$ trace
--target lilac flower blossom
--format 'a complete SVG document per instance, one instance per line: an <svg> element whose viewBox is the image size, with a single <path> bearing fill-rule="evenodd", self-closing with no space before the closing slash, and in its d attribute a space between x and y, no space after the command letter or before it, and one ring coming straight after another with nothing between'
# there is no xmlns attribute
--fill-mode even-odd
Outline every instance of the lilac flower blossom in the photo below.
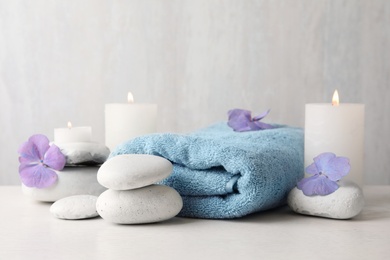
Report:
<svg viewBox="0 0 390 260"><path fill-rule="evenodd" d="M30 137L28 141L22 144L18 151L19 155L19 163L20 161L19 172L22 183L28 187L46 188L54 184L58 179L56 172L51 169L60 170L64 168L66 161L65 157L57 146L53 144L49 146L49 139L43 135L37 134Z"/></svg>
<svg viewBox="0 0 390 260"><path fill-rule="evenodd" d="M262 119L266 116L267 116L270 111L271 110L268 110L259 115L254 117L253 119L251 116L251 111L240 109L235 109L228 111L228 125L235 131L241 132L259 130L270 129L275 128L271 125L259 121Z"/></svg>
<svg viewBox="0 0 390 260"><path fill-rule="evenodd" d="M306 172L312 177L304 178L297 183L297 188L303 191L306 196L320 195L324 196L332 193L338 189L337 181L338 181L349 173L350 169L349 159L345 157L338 157L332 153L323 153L314 158L314 162L306 168Z"/></svg>

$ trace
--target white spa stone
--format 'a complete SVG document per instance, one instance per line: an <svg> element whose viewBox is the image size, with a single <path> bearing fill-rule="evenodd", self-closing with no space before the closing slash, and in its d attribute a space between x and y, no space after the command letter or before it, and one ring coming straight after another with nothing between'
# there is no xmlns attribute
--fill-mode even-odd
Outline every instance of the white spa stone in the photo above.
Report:
<svg viewBox="0 0 390 260"><path fill-rule="evenodd" d="M302 214L337 219L349 219L359 214L363 208L364 204L364 197L361 188L351 181L339 183L339 187L335 192L325 196L305 196L302 191L296 188L291 191L288 196L288 205L293 211Z"/></svg>
<svg viewBox="0 0 390 260"><path fill-rule="evenodd" d="M66 157L66 166L83 165L99 165L105 162L109 156L110 150L105 146L101 144L92 142L76 142L72 143L54 143L59 147L61 151Z"/></svg>
<svg viewBox="0 0 390 260"><path fill-rule="evenodd" d="M50 212L56 217L62 219L69 219L71 220L92 218L98 216L96 209L96 202L98 197L91 195L76 195L64 198L59 200L52 204L50 208Z"/></svg>
<svg viewBox="0 0 390 260"><path fill-rule="evenodd" d="M119 155L109 159L101 166L98 172L97 178L100 184L110 189L119 190L126 190L138 188L150 185L162 180L170 175L173 169L172 163L164 158L158 156L143 154L127 154L125 155Z"/></svg>
<svg viewBox="0 0 390 260"><path fill-rule="evenodd" d="M114 223L121 224L136 224L160 222L171 218L177 215L182 208L183 204L182 199L175 189L162 185L151 185L149 186L137 189L123 191L107 190L99 196L96 206L99 214L104 220Z"/></svg>
<svg viewBox="0 0 390 260"><path fill-rule="evenodd" d="M56 201L60 199L74 195L81 195L83 194L99 196L106 189L97 182L97 175L98 167L66 167L61 171L56 171L58 178L57 182L53 185L47 188L41 189L28 187L22 184L22 190L24 194L37 201L52 202Z"/></svg>

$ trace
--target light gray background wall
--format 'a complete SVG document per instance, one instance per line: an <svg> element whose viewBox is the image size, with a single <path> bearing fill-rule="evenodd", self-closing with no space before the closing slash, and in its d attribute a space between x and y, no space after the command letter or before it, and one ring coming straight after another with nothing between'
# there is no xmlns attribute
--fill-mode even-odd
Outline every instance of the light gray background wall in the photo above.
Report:
<svg viewBox="0 0 390 260"><path fill-rule="evenodd" d="M53 139L53 128L65 126L70 119L75 126L92 125L94 140L104 142L104 103L125 102L128 89L134 93L136 101L159 103L159 131L187 132L226 118L227 109L238 107L260 112L268 108L272 109L267 121L303 126L305 102L329 102L334 88L339 89L342 102L366 103L366 169L366 184L390 184L390 146L389 142L390 124L390 1L384 0L315 1L309 0L282 1L274 0L121 0L113 1L79 0L58 1L52 0L0 0L0 184L19 184L16 148L33 133L43 133Z"/></svg>

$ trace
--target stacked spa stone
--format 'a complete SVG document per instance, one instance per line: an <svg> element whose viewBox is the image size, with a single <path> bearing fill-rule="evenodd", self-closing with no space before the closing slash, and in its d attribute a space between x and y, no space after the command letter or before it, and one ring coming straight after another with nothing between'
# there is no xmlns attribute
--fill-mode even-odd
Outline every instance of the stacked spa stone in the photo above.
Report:
<svg viewBox="0 0 390 260"><path fill-rule="evenodd" d="M177 191L167 186L154 184L171 175L173 168L172 164L167 160L161 157L143 154L129 154L127 155L120 155L107 160L101 167L98 172L97 178L99 183L109 189L100 195L97 201L96 206L97 211L102 218L112 223L125 224L136 224L157 222L166 220L175 216L179 213L183 205L182 199Z"/></svg>
<svg viewBox="0 0 390 260"><path fill-rule="evenodd" d="M36 188L32 188L22 185L23 193L38 201L53 202L74 195L91 195L98 196L106 189L97 182L97 173L100 165L105 162L109 155L109 149L105 146L101 144L92 142L73 142L71 143L55 143L66 157L66 164L63 170L57 171L58 179L55 184L47 188L40 189Z"/></svg>

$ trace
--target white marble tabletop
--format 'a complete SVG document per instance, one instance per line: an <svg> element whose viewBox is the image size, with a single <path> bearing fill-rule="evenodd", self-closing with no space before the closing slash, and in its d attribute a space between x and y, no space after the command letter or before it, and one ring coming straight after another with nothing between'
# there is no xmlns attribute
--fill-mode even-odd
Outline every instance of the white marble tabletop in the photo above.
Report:
<svg viewBox="0 0 390 260"><path fill-rule="evenodd" d="M360 215L350 220L336 220L298 215L292 212L288 207L284 207L234 220L212 220L181 218L177 217L161 223L142 225L118 225L109 223L100 218L87 220L67 221L54 218L49 212L50 203L43 203L32 201L21 193L21 188L17 186L0 186L0 259L371 259L389 259L390 253L390 186L366 186L364 190L366 201L366 205Z"/></svg>

